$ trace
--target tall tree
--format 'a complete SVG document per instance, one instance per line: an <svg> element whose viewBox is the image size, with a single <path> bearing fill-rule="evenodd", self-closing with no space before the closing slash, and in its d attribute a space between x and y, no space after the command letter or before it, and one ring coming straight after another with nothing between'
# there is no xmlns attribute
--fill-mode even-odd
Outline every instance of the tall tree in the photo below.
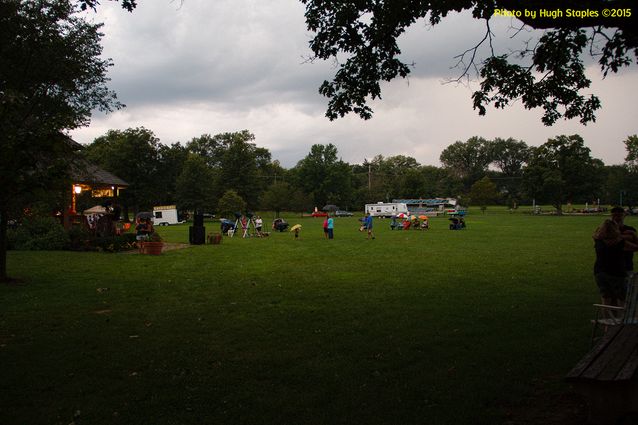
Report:
<svg viewBox="0 0 638 425"><path fill-rule="evenodd" d="M625 175L625 180L621 190L623 194L621 204L632 206L638 205L638 135L631 135L624 142L627 153L624 165L627 171Z"/></svg>
<svg viewBox="0 0 638 425"><path fill-rule="evenodd" d="M262 195L260 198L260 209L275 211L276 217L279 217L281 211L289 208L289 203L293 189L288 183L280 182L270 186Z"/></svg>
<svg viewBox="0 0 638 425"><path fill-rule="evenodd" d="M505 139L497 138L488 143L489 149L489 156L491 160L491 164L497 168L500 172L498 176L497 185L507 198L511 206L517 205L523 196L522 179L523 169L530 157L530 150L528 146L525 142L516 140L512 138Z"/></svg>
<svg viewBox="0 0 638 425"><path fill-rule="evenodd" d="M267 210L274 211L277 217L279 217L281 211L303 211L312 207L312 202L300 190L295 188L287 182L278 182L269 186L268 189L263 192L260 198L260 208Z"/></svg>
<svg viewBox="0 0 638 425"><path fill-rule="evenodd" d="M182 171L176 181L176 200L180 209L202 212L214 210L215 204L215 180L213 170L208 166L203 158L191 153L186 160L183 165Z"/></svg>
<svg viewBox="0 0 638 425"><path fill-rule="evenodd" d="M432 198L439 197L456 197L460 195L463 189L461 181L448 173L445 169L433 166L421 166L420 171L424 180L424 186L421 192L421 196Z"/></svg>
<svg viewBox="0 0 638 425"><path fill-rule="evenodd" d="M220 183L226 189L230 189L234 190L246 201L248 208L255 208L257 204L259 193L256 189L257 179L257 159L256 155L257 147L252 141L255 139L254 135L246 130L236 133L226 133L221 135L224 148L220 163L221 167L220 174Z"/></svg>
<svg viewBox="0 0 638 425"><path fill-rule="evenodd" d="M525 181L529 194L542 202L549 202L555 207L559 214L562 213L562 206L566 203L591 201L599 197L602 189L603 169L603 162L592 157L590 149L584 145L584 140L578 135L567 136L561 135L532 150L532 154L524 173Z"/></svg>
<svg viewBox="0 0 638 425"><path fill-rule="evenodd" d="M625 164L633 171L638 171L638 135L632 135L627 138L624 142L627 153L625 160Z"/></svg>
<svg viewBox="0 0 638 425"><path fill-rule="evenodd" d="M638 204L638 176L625 165L612 165L604 167L604 174L605 178L602 193L600 199L602 204L623 205L633 206Z"/></svg>
<svg viewBox="0 0 638 425"><path fill-rule="evenodd" d="M293 172L298 187L312 198L316 206L320 208L327 203L340 204L343 208L351 202L352 194L352 174L350 166L339 159L337 148L332 144L325 145L315 144L305 158L298 162Z"/></svg>
<svg viewBox="0 0 638 425"><path fill-rule="evenodd" d="M338 68L332 81L324 81L318 91L329 99L327 114L331 120L352 112L367 120L373 113L367 101L381 97L380 81L389 81L397 77L406 78L410 73L410 66L403 61L397 41L408 27L425 18L432 26L441 23L452 12L470 11L473 18L486 21L485 37L461 55L462 77L477 68L481 79L480 89L473 94L474 106L482 116L489 105L499 108L506 107L510 101L521 101L526 108L540 108L545 112L541 120L548 126L560 118L579 118L582 123L593 121L601 103L596 96L583 93L591 83L584 73L583 56L588 54L597 59L604 74L617 72L621 67L631 65L638 55L638 14L631 12L635 4L632 0L589 0L576 3L572 0L520 0L404 1L300 0L306 7L305 15L307 28L316 34L309 44L316 58L323 60L338 59ZM533 46L525 39L520 50L499 54L490 24L491 17L507 9L517 11L516 18L530 28L546 30ZM587 15L577 18L566 13L567 9L585 11ZM487 45L488 56L481 62L480 45ZM561 10L561 15L545 15L540 12Z"/></svg>
<svg viewBox="0 0 638 425"><path fill-rule="evenodd" d="M68 0L49 0L33 1L3 0L0 5L0 101L0 280L6 280L6 234L8 214L23 191L50 181L50 161L59 158L68 158L68 150L60 147L59 132L88 124L92 110L110 111L120 106L113 92L107 89L107 70L111 64L110 60L102 58L100 25L90 23L76 14L75 6ZM59 171L61 167L52 167Z"/></svg>
<svg viewBox="0 0 638 425"><path fill-rule="evenodd" d="M417 181L420 180L417 171L420 165L413 157L402 155L396 155L385 158L381 155L377 155L371 160L374 189L382 194L381 199L390 200L393 198L416 197L417 188L421 184Z"/></svg>
<svg viewBox="0 0 638 425"><path fill-rule="evenodd" d="M203 158L210 168L220 167L223 150L222 142L218 136L213 137L209 134L204 134L189 141L186 146L187 150Z"/></svg>
<svg viewBox="0 0 638 425"><path fill-rule="evenodd" d="M260 194L265 189L267 182L264 178L272 169L271 153L265 148L257 147L254 142L255 136L246 129L238 132L218 134L214 136L206 134L191 140L187 145L187 150L204 158L208 166L216 170L217 174L217 186L220 191L216 196L221 196L223 191L231 189L237 192L247 203L249 208L255 208Z"/></svg>
<svg viewBox="0 0 638 425"><path fill-rule="evenodd" d="M88 160L117 175L129 183L129 187L123 192L121 200L126 209L131 208L136 212L143 208L155 206L162 197L160 192L165 190L157 180L160 167L159 148L160 150L159 140L152 131L142 127L123 130L109 130L106 134L95 139L85 150L85 155Z"/></svg>
<svg viewBox="0 0 638 425"><path fill-rule="evenodd" d="M496 185L486 176L473 184L469 194L471 204L479 205L482 212L484 213L488 205L496 201L499 196Z"/></svg>
<svg viewBox="0 0 638 425"><path fill-rule="evenodd" d="M440 156L440 160L444 167L450 171L452 175L456 176L462 180L466 191L470 188L473 183L485 175L492 160L489 142L483 138L475 136L469 139L465 142L457 141L443 150Z"/></svg>
<svg viewBox="0 0 638 425"><path fill-rule="evenodd" d="M496 138L488 143L489 157L492 164L506 176L519 176L524 166L528 161L530 154L528 145L522 141L518 141L512 138L504 139L500 138Z"/></svg>
<svg viewBox="0 0 638 425"><path fill-rule="evenodd" d="M158 169L155 181L155 190L157 202L163 205L177 203L177 195L178 191L176 187L177 181L183 170L184 165L189 155L188 151L185 147L178 143L174 143L169 146L161 144L158 147ZM177 206L181 209L180 205Z"/></svg>

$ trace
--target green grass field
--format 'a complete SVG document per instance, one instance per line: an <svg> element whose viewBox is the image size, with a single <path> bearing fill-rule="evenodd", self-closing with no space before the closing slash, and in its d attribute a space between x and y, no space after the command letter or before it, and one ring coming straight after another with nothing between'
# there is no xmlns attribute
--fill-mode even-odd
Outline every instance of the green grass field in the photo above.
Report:
<svg viewBox="0 0 638 425"><path fill-rule="evenodd" d="M355 217L335 219L335 240L323 239L320 219L287 217L289 222L303 224L300 240L295 241L291 233L273 233L267 238L224 238L222 245L205 245L167 252L158 257L127 253L9 252L9 274L27 280L25 286L0 286L0 424L70 424L109 424L504 424L510 408L515 410L541 386L550 396L569 391L561 379L589 348L591 304L599 299L592 275L593 254L591 234L604 217L564 217L498 213L471 213L466 231L448 231L446 218L433 218L431 231L389 231L389 220L375 219L376 240L366 240ZM188 242L188 225L159 229L167 241ZM218 224L206 223L208 232L218 231Z"/></svg>

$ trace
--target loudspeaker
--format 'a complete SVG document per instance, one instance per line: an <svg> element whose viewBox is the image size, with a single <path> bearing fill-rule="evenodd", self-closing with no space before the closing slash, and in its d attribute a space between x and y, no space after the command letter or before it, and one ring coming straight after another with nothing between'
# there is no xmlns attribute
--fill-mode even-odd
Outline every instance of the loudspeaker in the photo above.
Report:
<svg viewBox="0 0 638 425"><path fill-rule="evenodd" d="M203 226L190 226L189 229L189 243L197 245L206 243L205 242L205 227Z"/></svg>
<svg viewBox="0 0 638 425"><path fill-rule="evenodd" d="M204 218L203 214L197 213L194 216L194 220L193 225L196 227L200 227L204 225Z"/></svg>

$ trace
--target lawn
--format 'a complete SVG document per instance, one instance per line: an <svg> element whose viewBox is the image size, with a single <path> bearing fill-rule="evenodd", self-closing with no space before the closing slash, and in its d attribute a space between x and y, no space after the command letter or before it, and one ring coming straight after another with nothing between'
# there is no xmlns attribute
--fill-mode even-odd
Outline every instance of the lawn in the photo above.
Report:
<svg viewBox="0 0 638 425"><path fill-rule="evenodd" d="M288 233L273 233L267 238L224 238L222 245L205 245L167 252L157 257L127 253L9 252L9 274L27 280L25 286L0 286L0 424L182 424L494 424L517 419L511 417L540 386L551 396L570 391L561 379L588 349L592 303L599 300L592 276L593 253L591 234L604 217L563 217L491 212L474 212L467 217L468 229L449 232L446 218L433 218L431 231L390 231L387 220L375 219L376 240L366 240L355 218L335 218L335 240L323 239L320 219L287 217L289 222L303 224L300 241ZM160 228L167 241L188 242L188 225ZM208 231L218 231L218 224L206 223Z"/></svg>

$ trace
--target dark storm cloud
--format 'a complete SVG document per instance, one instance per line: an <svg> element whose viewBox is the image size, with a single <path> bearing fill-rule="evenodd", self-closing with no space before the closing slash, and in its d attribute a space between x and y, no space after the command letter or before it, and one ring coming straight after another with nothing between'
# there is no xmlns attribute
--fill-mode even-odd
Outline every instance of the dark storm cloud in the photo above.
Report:
<svg viewBox="0 0 638 425"><path fill-rule="evenodd" d="M269 149L286 166L291 166L308 153L312 143L335 143L343 159L350 162L360 162L377 154L389 155L402 154L413 156L421 163L437 164L440 153L448 144L477 135L488 137L514 137L535 146L558 134L581 134L597 156L609 163L620 163L625 153L621 140L637 132L630 113L634 109L631 94L638 83L635 72L601 81L594 65L590 71L594 85L592 89L601 96L605 108L595 124L584 127L575 122L562 122L550 128L542 126L538 111L525 111L519 104L502 111L489 110L487 117L478 117L471 104L472 86L440 84L460 76L461 69L451 69L457 62L455 56L475 46L485 33L485 24L464 14L453 14L434 28L420 20L400 38L401 59L414 65L409 80L396 80L382 85L382 101L373 102L374 118L366 122L353 115L330 123L324 116L328 101L318 94L318 86L336 72L332 62L308 62L310 36L305 27L303 5L295 0L188 0L184 2L165 0L143 1L132 15L122 11L114 4L106 1L92 19L105 22L104 55L113 59L115 66L111 69L112 87L127 108L110 116L96 115L91 126L73 133L80 142L88 142L110 129L143 126L153 130L163 143L183 142L202 134L247 129L255 134L257 143ZM523 41L539 35L522 31L515 40L510 39L516 25L509 17L491 20L496 54L520 49Z"/></svg>

